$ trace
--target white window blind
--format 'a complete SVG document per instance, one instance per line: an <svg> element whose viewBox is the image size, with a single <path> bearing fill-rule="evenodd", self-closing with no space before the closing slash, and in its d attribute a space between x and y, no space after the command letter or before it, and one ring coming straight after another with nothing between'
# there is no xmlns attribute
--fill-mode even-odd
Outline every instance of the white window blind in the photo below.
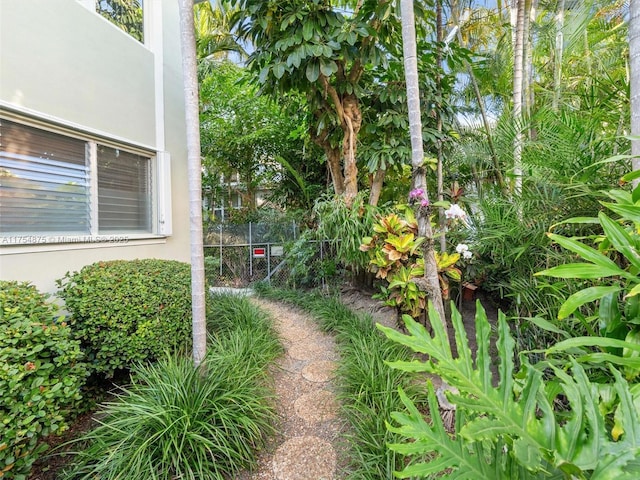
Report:
<svg viewBox="0 0 640 480"><path fill-rule="evenodd" d="M0 234L43 233L49 234L62 233L88 233L90 226L88 164L86 150L86 142L0 119Z"/></svg>
<svg viewBox="0 0 640 480"><path fill-rule="evenodd" d="M158 182L151 156L134 149L124 150L109 142L110 146L102 145L99 140L72 136L62 133L56 133L5 119L0 119L0 236L39 235L39 241L65 241L74 235L97 235L113 233L153 233L158 230L154 216L154 182ZM157 213L169 227L161 232L170 232L170 218L164 210L171 210L169 205Z"/></svg>
<svg viewBox="0 0 640 480"><path fill-rule="evenodd" d="M97 154L98 168L98 211L99 231L103 233L107 232L140 231L146 232L151 230L151 197L150 162L149 158L117 149L99 145Z"/></svg>

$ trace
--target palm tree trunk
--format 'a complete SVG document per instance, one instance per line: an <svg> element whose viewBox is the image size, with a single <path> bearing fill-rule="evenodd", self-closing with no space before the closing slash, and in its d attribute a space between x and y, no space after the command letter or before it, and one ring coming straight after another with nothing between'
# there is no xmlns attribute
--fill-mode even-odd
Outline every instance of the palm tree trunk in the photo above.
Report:
<svg viewBox="0 0 640 480"><path fill-rule="evenodd" d="M631 135L637 138L640 133L640 0L631 0L630 5L629 32L630 74L631 100ZM632 167L634 171L640 170L640 140L634 139L631 141L632 153L635 157L632 161ZM634 180L634 186L638 185L639 180Z"/></svg>
<svg viewBox="0 0 640 480"><path fill-rule="evenodd" d="M524 32L525 38L524 63L523 67L524 71L523 86L523 108L526 118L530 118L534 105L534 94L533 47L533 39L531 25L535 20L537 5L537 0L525 0L525 19Z"/></svg>
<svg viewBox="0 0 640 480"><path fill-rule="evenodd" d="M205 281L204 268L202 214L201 185L201 163L199 121L199 104L196 51L194 28L193 0L179 0L181 45L184 88L188 170L191 258L193 359L196 366L200 366L206 355Z"/></svg>
<svg viewBox="0 0 640 480"><path fill-rule="evenodd" d="M444 199L443 162L443 156L442 133L443 128L442 115L442 106L439 102L436 109L438 138L436 142L437 154L437 200L441 203ZM436 0L436 38L437 42L436 59L437 63L436 76L437 97L442 100L442 80L441 76L442 62L442 50L441 46L444 37L443 33L442 16L442 0ZM439 206L439 220L441 232L440 241L440 252L446 252L445 218L444 208Z"/></svg>
<svg viewBox="0 0 640 480"><path fill-rule="evenodd" d="M409 116L410 132L412 151L412 189L422 189L427 199L426 171L423 164L424 156L420 108L419 85L417 62L415 24L412 0L400 0L402 26L403 52ZM417 215L418 225L418 234L426 238L424 249L424 275L421 282L416 282L420 288L426 292L435 309L438 312L446 333L447 325L439 282L433 242L433 234L429 218L429 209L420 207Z"/></svg>
<svg viewBox="0 0 640 480"><path fill-rule="evenodd" d="M514 56L513 87L513 115L516 132L513 154L515 183L514 186L514 192L518 197L522 191L522 152L524 141L524 136L522 132L523 102L523 96L525 40L525 4L526 0L514 0L514 3L517 7L517 19L515 31Z"/></svg>
<svg viewBox="0 0 640 480"><path fill-rule="evenodd" d="M552 107L553 111L558 111L561 93L561 87L562 65L564 49L564 34L565 0L560 0L558 6L558 10L556 14L556 33L555 44L554 67L554 75Z"/></svg>

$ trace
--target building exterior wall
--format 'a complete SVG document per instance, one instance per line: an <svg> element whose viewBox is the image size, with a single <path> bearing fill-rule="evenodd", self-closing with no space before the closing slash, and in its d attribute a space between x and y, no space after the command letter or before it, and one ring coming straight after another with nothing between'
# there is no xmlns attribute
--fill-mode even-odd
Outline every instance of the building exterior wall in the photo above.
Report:
<svg viewBox="0 0 640 480"><path fill-rule="evenodd" d="M188 192L184 114L178 7L174 0L145 1L145 45L140 43L80 2L73 0L0 0L0 110L44 125L48 123L147 151L163 159L170 158L170 179L160 167L153 197L160 202L168 202L167 228L158 228L149 234L128 236L124 233L111 241L77 238L64 242L53 243L18 239L0 239L0 279L30 281L43 291L56 292L55 279L93 262L116 259L157 258L189 261Z"/></svg>

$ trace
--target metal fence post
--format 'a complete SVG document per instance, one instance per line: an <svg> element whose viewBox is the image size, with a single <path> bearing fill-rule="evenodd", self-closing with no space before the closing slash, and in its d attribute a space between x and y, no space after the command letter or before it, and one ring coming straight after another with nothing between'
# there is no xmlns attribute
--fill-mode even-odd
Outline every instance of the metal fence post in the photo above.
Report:
<svg viewBox="0 0 640 480"><path fill-rule="evenodd" d="M220 230L220 234L219 239L220 243L219 245L220 253L219 257L220 265L219 272L220 270L220 280L222 279L223 271L223 232L224 226L225 225L221 224L219 226Z"/></svg>
<svg viewBox="0 0 640 480"><path fill-rule="evenodd" d="M249 263L250 271L249 273L250 277L250 281L253 277L253 254L252 249L253 251L252 242L252 222L249 222L249 227L248 234L249 232L248 238L249 242Z"/></svg>
<svg viewBox="0 0 640 480"><path fill-rule="evenodd" d="M269 284L271 284L271 243L267 243L266 245L267 267L267 277L269 280Z"/></svg>
<svg viewBox="0 0 640 480"><path fill-rule="evenodd" d="M323 291L324 291L326 287L325 282L325 272L323 266L324 255L323 254L323 246L324 242L320 239L320 257L322 270L321 271L321 282Z"/></svg>

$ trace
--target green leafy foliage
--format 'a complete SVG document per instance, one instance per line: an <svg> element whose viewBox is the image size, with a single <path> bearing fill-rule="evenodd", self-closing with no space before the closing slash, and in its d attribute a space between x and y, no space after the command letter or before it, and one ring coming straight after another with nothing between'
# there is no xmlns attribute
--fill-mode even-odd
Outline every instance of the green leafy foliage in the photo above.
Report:
<svg viewBox="0 0 640 480"><path fill-rule="evenodd" d="M63 479L89 479L100 478L104 480L149 478L169 480L179 478L205 480L220 480L235 477L239 470L255 464L257 450L264 446L265 436L274 433L275 412L273 406L273 394L266 379L266 367L282 352L282 348L266 314L242 297L215 296L208 314L208 329L212 335L207 356L200 368L195 368L191 359L180 356L166 356L153 365L139 364L134 368L134 384L121 389L117 399L103 406L100 425L79 441L88 446L76 454L74 466L64 473Z"/></svg>
<svg viewBox="0 0 640 480"><path fill-rule="evenodd" d="M388 328L379 327L390 338L428 357L428 361L392 362L392 366L406 371L436 373L458 392L448 392L447 398L456 408L455 435L451 435L444 429L438 409L438 403L432 385L428 385L431 423L427 422L408 397L400 391L401 397L410 413L394 413L395 426L390 425L390 430L410 439L410 443L392 444L390 448L407 455L433 455L429 462L418 461L397 474L402 478L439 474L444 478L589 478L593 479L636 478L640 445L639 413L628 384L616 369L610 368L614 379L611 385L620 402L616 413L626 427L622 436L615 439L608 430L608 420L600 410L600 389L590 381L582 366L570 358L568 371L548 362L533 365L523 356L520 368L516 368L513 357L515 345L504 315L499 314L497 347L499 359L498 375L495 379L491 370L492 359L488 350L491 328L484 311L478 302L476 320L477 351L473 359L460 314L452 307L452 321L455 331L455 347L458 354L454 355L436 312L430 307L429 317L433 335L409 317L404 317L409 336ZM568 409L558 409L558 401L567 401ZM550 372L557 380L548 380Z"/></svg>
<svg viewBox="0 0 640 480"><path fill-rule="evenodd" d="M140 42L144 42L144 25L142 0L97 0L95 4L97 12L108 20Z"/></svg>
<svg viewBox="0 0 640 480"><path fill-rule="evenodd" d="M334 249L337 258L347 267L354 272L366 270L368 262L368 255L359 250L361 239L370 233L378 209L366 203L364 195L360 193L354 200L350 207L341 196L326 196L319 199L314 206L313 213L317 223L316 235L318 240L327 240Z"/></svg>
<svg viewBox="0 0 640 480"><path fill-rule="evenodd" d="M110 377L118 369L128 369L136 362L151 361L162 357L167 350L188 348L191 337L191 281L189 265L181 262L155 259L140 259L142 260L98 262L84 267L78 272L68 273L58 282L59 296L65 300L66 306L71 313L70 323L74 337L80 341L92 371Z"/></svg>
<svg viewBox="0 0 640 480"><path fill-rule="evenodd" d="M306 112L303 99L293 93L274 99L259 95L259 88L250 81L251 77L246 70L229 61L206 64L200 71L200 127L203 159L203 200L210 211L224 205L228 211L233 211L240 197L243 205L253 212L256 208L255 197L258 190L272 191L269 201L274 205L310 209L313 202L313 196L324 189L324 168L319 161L319 151L308 140L306 132Z"/></svg>
<svg viewBox="0 0 640 480"><path fill-rule="evenodd" d="M608 191L607 196L614 202L600 202L620 217L614 220L602 211L592 221L602 227L602 234L592 235L586 238L571 238L550 233L549 237L560 246L576 255L582 262L565 264L541 271L536 274L561 278L594 280L600 284L580 290L566 298L558 313L558 319L563 320L573 315L581 317L580 308L597 302L597 308L591 308L597 313L584 320L596 324L597 332L603 337L623 339L630 343L636 343L640 337L640 280L638 276L640 272L640 236L637 231L640 220L640 187L632 192L617 189ZM627 349L609 349L609 353L616 353L629 360L638 355L634 351ZM628 380L640 375L640 369L633 369L629 364L625 371ZM570 223L575 220L569 219L565 223ZM582 223L586 219L576 219Z"/></svg>
<svg viewBox="0 0 640 480"><path fill-rule="evenodd" d="M0 479L26 479L33 463L47 447L44 443L37 445L46 435L63 433L68 427L66 420L81 400L80 389L86 377L86 367L82 362L83 356L77 341L73 340L70 329L62 318L56 319L57 307L47 302L47 296L40 293L34 286L24 283L0 281Z"/></svg>
<svg viewBox="0 0 640 480"><path fill-rule="evenodd" d="M424 276L423 244L426 238L417 236L418 226L413 209L406 205L396 205L395 212L378 216L373 226L374 236L363 237L359 249L369 254L369 268L377 277L389 283L381 286L381 293L376 297L384 299L386 304L416 318L425 310L427 293L419 288L415 280ZM461 271L456 265L461 255L457 253L435 252L440 285L444 299L449 297L449 279L459 282L461 278Z"/></svg>

